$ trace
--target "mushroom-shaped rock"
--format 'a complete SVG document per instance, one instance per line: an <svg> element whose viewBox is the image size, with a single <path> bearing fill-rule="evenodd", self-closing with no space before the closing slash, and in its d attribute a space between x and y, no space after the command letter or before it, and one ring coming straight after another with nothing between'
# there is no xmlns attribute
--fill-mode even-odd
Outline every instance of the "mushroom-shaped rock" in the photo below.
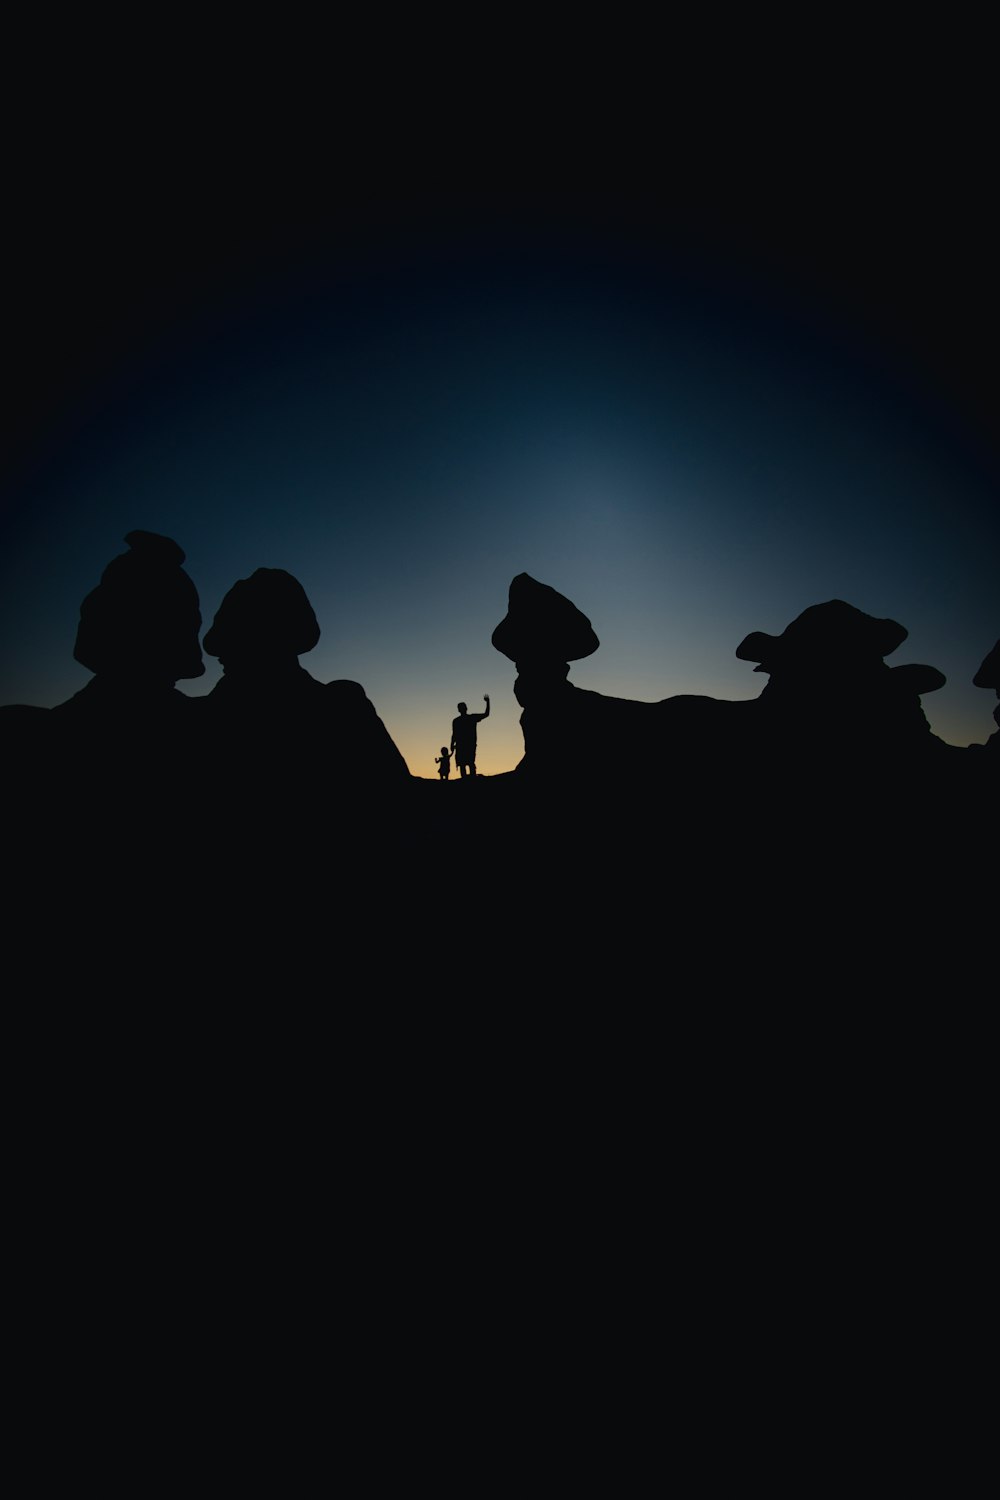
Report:
<svg viewBox="0 0 1000 1500"><path fill-rule="evenodd" d="M942 687L946 679L936 668L919 663L891 667L882 659L899 647L908 631L895 620L873 617L840 599L807 608L777 636L757 631L744 639L736 653L740 659L758 662L757 670L769 674L769 682L759 697L755 752L762 764L771 763L781 776L826 774L862 778L938 750L941 743L932 734L919 697Z"/></svg>
<svg viewBox="0 0 1000 1500"><path fill-rule="evenodd" d="M974 685L985 689L993 688L999 701L1000 699L1000 641L997 642L985 658L973 679ZM1000 733L994 733L987 742L989 748L1000 755ZM992 716L1000 727L1000 701Z"/></svg>
<svg viewBox="0 0 1000 1500"><path fill-rule="evenodd" d="M832 600L806 609L777 636L757 631L747 636L736 650L738 659L759 663L755 670L770 673L786 668L808 667L833 661L843 666L878 660L894 651L907 637L908 631L894 620L872 617L842 600Z"/></svg>
<svg viewBox="0 0 1000 1500"><path fill-rule="evenodd" d="M104 570L99 585L83 600L73 657L94 673L173 681L201 676L206 671L198 641L201 623L198 595L193 583L182 567L186 554L171 538L136 529L124 537L131 550L114 558Z"/></svg>
<svg viewBox="0 0 1000 1500"><path fill-rule="evenodd" d="M891 689L902 696L918 696L937 690L945 686L947 679L939 670L929 665L913 663L891 667L888 681Z"/></svg>
<svg viewBox="0 0 1000 1500"><path fill-rule="evenodd" d="M983 688L993 688L1000 698L1000 639L986 657L972 680L975 686Z"/></svg>
<svg viewBox="0 0 1000 1500"><path fill-rule="evenodd" d="M524 572L512 580L509 590L508 613L492 633L492 645L515 663L567 662L588 656L597 650L600 643L588 619L571 601L551 587L540 583Z"/></svg>
<svg viewBox="0 0 1000 1500"><path fill-rule="evenodd" d="M250 660L272 657L295 657L313 650L320 637L320 629L314 612L303 587L295 577L283 569L259 568L247 579L239 579L225 596L204 639L204 650L224 661L235 659Z"/></svg>

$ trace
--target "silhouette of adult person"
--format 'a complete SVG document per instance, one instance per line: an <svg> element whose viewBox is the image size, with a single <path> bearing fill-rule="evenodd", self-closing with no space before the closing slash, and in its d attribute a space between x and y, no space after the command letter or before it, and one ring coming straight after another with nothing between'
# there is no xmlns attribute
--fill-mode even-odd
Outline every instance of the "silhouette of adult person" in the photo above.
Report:
<svg viewBox="0 0 1000 1500"><path fill-rule="evenodd" d="M301 666L297 658L315 648L321 633L315 614L300 581L283 569L259 568L247 579L239 579L227 593L204 640L204 650L220 659L225 673L205 701L231 785L235 783L259 806L293 795L312 800L331 791L346 794L349 787L375 790L410 783L407 765L361 685L345 679L322 684Z"/></svg>
<svg viewBox="0 0 1000 1500"><path fill-rule="evenodd" d="M485 712L480 714L470 714L466 704L462 702L457 703L458 715L453 721L450 749L454 752L461 778L476 776L477 728L478 723L490 716L490 699L488 694L483 694L486 705Z"/></svg>

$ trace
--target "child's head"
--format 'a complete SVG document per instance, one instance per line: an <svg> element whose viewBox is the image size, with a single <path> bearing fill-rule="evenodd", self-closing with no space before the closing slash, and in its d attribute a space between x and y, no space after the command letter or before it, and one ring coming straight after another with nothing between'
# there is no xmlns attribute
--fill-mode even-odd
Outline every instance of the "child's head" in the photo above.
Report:
<svg viewBox="0 0 1000 1500"><path fill-rule="evenodd" d="M443 757L449 754L448 748L443 746L441 748L441 754Z"/></svg>

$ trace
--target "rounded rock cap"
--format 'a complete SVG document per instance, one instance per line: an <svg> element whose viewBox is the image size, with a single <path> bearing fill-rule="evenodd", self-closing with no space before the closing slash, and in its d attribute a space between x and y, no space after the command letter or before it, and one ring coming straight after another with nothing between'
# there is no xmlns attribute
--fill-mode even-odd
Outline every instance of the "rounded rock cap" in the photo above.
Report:
<svg viewBox="0 0 1000 1500"><path fill-rule="evenodd" d="M570 601L554 589L537 581L525 572L514 578L510 585L507 615L494 630L491 638L493 646L515 663L536 660L566 662L583 658L596 651L600 644L588 618Z"/></svg>
<svg viewBox="0 0 1000 1500"><path fill-rule="evenodd" d="M992 688L1000 694L1000 640L998 640L983 661L973 679L973 684L982 688Z"/></svg>
<svg viewBox="0 0 1000 1500"><path fill-rule="evenodd" d="M133 530L124 539L131 550L112 559L103 572L99 585L83 600L74 651L75 659L94 673L122 673L171 679L200 677L205 670L198 638L202 624L197 589L182 567L186 553L171 538L142 530Z"/></svg>
<svg viewBox="0 0 1000 1500"><path fill-rule="evenodd" d="M239 579L225 596L204 639L204 648L210 655L224 659L235 652L241 655L301 655L313 649L320 637L320 629L314 612L303 587L295 577L283 569L259 568L247 579Z"/></svg>
<svg viewBox="0 0 1000 1500"><path fill-rule="evenodd" d="M788 666L810 665L825 660L836 660L845 664L880 659L895 650L907 637L908 631L896 621L869 616L841 599L807 607L778 637L760 631L749 634L735 651L738 659L759 663L755 670L769 672Z"/></svg>
<svg viewBox="0 0 1000 1500"><path fill-rule="evenodd" d="M947 680L944 674L932 666L916 663L895 666L890 669L890 684L893 689L906 693L919 695L938 690L944 686Z"/></svg>

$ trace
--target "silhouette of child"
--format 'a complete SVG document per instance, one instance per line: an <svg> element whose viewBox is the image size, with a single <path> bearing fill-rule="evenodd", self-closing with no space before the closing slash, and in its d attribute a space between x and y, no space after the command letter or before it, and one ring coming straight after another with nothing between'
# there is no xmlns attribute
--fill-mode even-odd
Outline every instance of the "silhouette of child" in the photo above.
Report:
<svg viewBox="0 0 1000 1500"><path fill-rule="evenodd" d="M435 763L439 765L439 775L440 779L449 779L451 767L450 751L447 747L441 746L441 756L435 758Z"/></svg>

